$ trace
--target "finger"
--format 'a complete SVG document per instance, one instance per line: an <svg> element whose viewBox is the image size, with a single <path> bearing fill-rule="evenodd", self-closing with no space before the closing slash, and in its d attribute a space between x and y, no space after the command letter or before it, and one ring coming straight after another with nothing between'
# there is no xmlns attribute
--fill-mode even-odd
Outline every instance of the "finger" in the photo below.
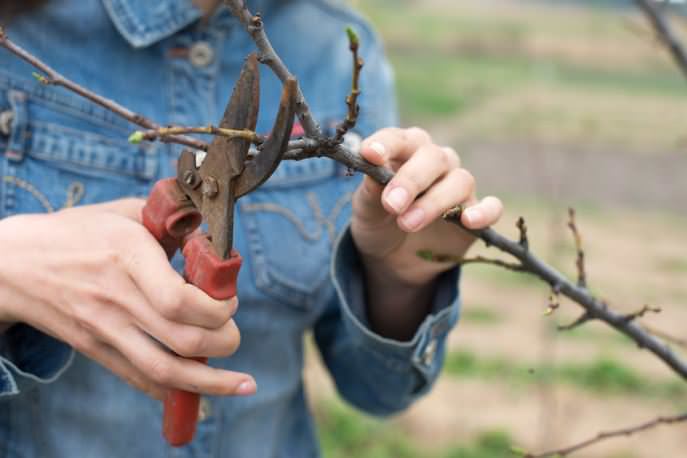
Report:
<svg viewBox="0 0 687 458"><path fill-rule="evenodd" d="M136 286L142 293L147 303L157 310L159 314L169 320L184 324L204 327L210 329L217 329L224 325L235 312L238 302L230 300L215 300L198 288L188 283L176 272L168 261L165 252L150 234L143 229L139 240L127 249L128 253L124 260L125 266Z"/></svg>
<svg viewBox="0 0 687 458"><path fill-rule="evenodd" d="M469 207L462 212L461 221L467 228L474 229L481 229L495 224L500 218L503 212L503 203L497 198L489 195L474 205Z"/></svg>
<svg viewBox="0 0 687 458"><path fill-rule="evenodd" d="M407 232L418 232L439 218L448 209L454 206L474 199L475 187L475 181L471 174L464 169L453 169L444 177L435 184L406 211L398 217L398 224L401 229Z"/></svg>
<svg viewBox="0 0 687 458"><path fill-rule="evenodd" d="M77 348L79 352L96 361L122 379L127 383L137 389L143 392L154 399L161 400L165 398L167 390L147 377L127 360L121 353L114 348L106 344L89 338L89 343Z"/></svg>
<svg viewBox="0 0 687 458"><path fill-rule="evenodd" d="M425 191L438 179L447 173L449 169L449 162L445 151L436 145L427 145L422 147L403 164L384 190L382 196L382 203L388 212L398 215L406 211L406 210L419 194Z"/></svg>
<svg viewBox="0 0 687 458"><path fill-rule="evenodd" d="M196 361L171 354L163 349L134 326L124 326L110 332L108 337L127 359L154 382L165 387L209 395L247 395L254 394L256 390L255 380L248 374L217 369Z"/></svg>
<svg viewBox="0 0 687 458"><path fill-rule="evenodd" d="M361 155L376 165L382 165L376 161L375 153L379 156L383 157L385 162L389 163L393 167L404 162L418 150L421 146L431 144L431 138L427 132L417 127L407 129L393 128L382 129L378 131L371 136L364 140L361 146Z"/></svg>
<svg viewBox="0 0 687 458"><path fill-rule="evenodd" d="M461 166L461 160L459 154L452 148L448 146L442 146L442 150L446 153L449 164L449 169L460 168Z"/></svg>
<svg viewBox="0 0 687 458"><path fill-rule="evenodd" d="M143 320L136 320L139 327L170 349L181 356L188 357L227 357L235 353L240 344L240 333L234 321L229 319L223 326L211 330L200 327L184 325L169 321L156 316L149 310L142 312Z"/></svg>

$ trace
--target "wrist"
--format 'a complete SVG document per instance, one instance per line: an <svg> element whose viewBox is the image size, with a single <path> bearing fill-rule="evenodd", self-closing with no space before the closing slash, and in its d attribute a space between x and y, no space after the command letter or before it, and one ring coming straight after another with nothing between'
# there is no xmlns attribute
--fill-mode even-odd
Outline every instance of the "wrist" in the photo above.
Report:
<svg viewBox="0 0 687 458"><path fill-rule="evenodd" d="M364 265L366 288L367 316L373 331L385 337L401 341L407 341L411 340L419 326L429 313L431 309L436 275L428 276L426 280L420 280L418 276L413 276L410 280L404 275L389 268L385 263L368 260Z"/></svg>

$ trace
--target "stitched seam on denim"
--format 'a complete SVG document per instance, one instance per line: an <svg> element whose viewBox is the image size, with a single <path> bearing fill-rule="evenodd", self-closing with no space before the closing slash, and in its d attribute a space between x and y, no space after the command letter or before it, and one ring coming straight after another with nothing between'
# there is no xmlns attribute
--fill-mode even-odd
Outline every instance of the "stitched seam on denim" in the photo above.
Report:
<svg viewBox="0 0 687 458"><path fill-rule="evenodd" d="M15 395L19 393L18 387L14 378L9 370L5 365L5 364L9 362L6 358L0 356L0 374L3 374L9 383L10 387L9 391L4 393L0 393L0 397Z"/></svg>
<svg viewBox="0 0 687 458"><path fill-rule="evenodd" d="M75 356L74 350L70 346L69 351L69 355L67 359L57 371L51 376L47 378L42 378L35 375L31 373L24 371L20 369L12 362L6 359L2 358L0 360L3 360L2 363L8 366L15 371L20 375L29 379L37 383L43 384L47 384L51 383L55 381L69 368L73 361Z"/></svg>
<svg viewBox="0 0 687 458"><path fill-rule="evenodd" d="M85 193L85 188L84 184L78 181L70 183L70 184L67 190L67 194L65 202L63 208L71 208L75 206L80 202L83 197Z"/></svg>
<svg viewBox="0 0 687 458"><path fill-rule="evenodd" d="M51 203L49 201L47 197L34 186L30 183L14 176L5 175L2 180L6 183L11 184L30 193L33 197L37 199L47 212L54 212L55 210Z"/></svg>
<svg viewBox="0 0 687 458"><path fill-rule="evenodd" d="M51 106L62 113L67 113L93 123L96 123L102 126L119 130L125 133L130 133L131 129L126 127L123 120L109 111L90 102L78 99L77 96L69 98L59 94L52 89L46 86L36 82L17 77L13 74L0 70L0 87L8 90L13 89L17 89L26 92L32 102L40 102Z"/></svg>
<svg viewBox="0 0 687 458"><path fill-rule="evenodd" d="M84 143L95 142L109 146L127 150L131 150L131 154L142 154L142 149L131 144L127 141L113 138L86 130L66 126L56 123L41 121L30 121L30 125L34 127L33 131L43 131L47 134L60 136L63 134L68 134L84 140Z"/></svg>
<svg viewBox="0 0 687 458"><path fill-rule="evenodd" d="M328 216L324 216L316 194L313 192L307 192L306 198L310 207L313 212L315 220L318 224L317 229L312 232L308 231L301 219L289 209L280 205L273 203L247 203L242 205L242 209L248 213L267 212L275 213L284 217L292 223L305 240L318 241L322 238L323 232L323 227L327 232L333 245L336 240L336 219L348 203L352 198L352 193L347 193L338 199Z"/></svg>
<svg viewBox="0 0 687 458"><path fill-rule="evenodd" d="M347 193L336 201L334 206L327 217L325 217L320 206L316 194L312 192L308 192L306 195L307 200L314 214L315 220L320 224L325 227L329 236L331 245L333 245L336 239L336 220L339 215L346 205L352 198L352 193Z"/></svg>
<svg viewBox="0 0 687 458"><path fill-rule="evenodd" d="M251 213L262 212L260 211L275 213L284 217L294 224L301 235L307 240L316 241L320 240L322 236L322 227L318 225L317 230L313 233L309 232L301 220L292 212L288 208L272 203L260 203L250 204L246 203L241 207L246 211Z"/></svg>

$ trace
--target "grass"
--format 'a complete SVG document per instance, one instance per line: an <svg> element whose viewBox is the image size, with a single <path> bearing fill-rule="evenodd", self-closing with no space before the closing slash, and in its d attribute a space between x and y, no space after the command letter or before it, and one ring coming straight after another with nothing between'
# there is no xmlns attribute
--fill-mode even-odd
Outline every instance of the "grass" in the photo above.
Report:
<svg viewBox="0 0 687 458"><path fill-rule="evenodd" d="M503 431L488 431L478 435L475 439L466 444L457 444L449 447L445 450L427 450L413 443L407 434L391 423L369 417L351 408L339 401L331 400L321 405L317 412L321 446L325 458L347 458L351 457L362 458L500 458L511 456L509 452L512 442L511 437Z"/></svg>
<svg viewBox="0 0 687 458"><path fill-rule="evenodd" d="M400 105L404 122L425 125L454 119L458 145L461 140L488 139L492 141L539 141L545 143L574 143L621 147L629 151L664 151L683 147L686 140L681 120L687 115L687 85L670 60L649 43L648 38L635 30L643 24L638 16L631 20L613 10L559 8L550 4L519 1L495 10L484 7L477 1L422 4L375 0L356 3L379 29L387 44L392 62L396 69ZM656 113L674 113L669 118ZM660 127L654 123L661 118Z"/></svg>
<svg viewBox="0 0 687 458"><path fill-rule="evenodd" d="M637 395L654 398L677 399L687 400L687 384L679 381L657 380L648 378L612 359L602 358L586 363L566 363L551 367L534 367L500 358L481 358L471 352L460 351L448 354L445 365L446 372L461 377L469 376L490 379L501 379L520 384L529 384L542 382L551 383L565 383L597 394L610 395Z"/></svg>

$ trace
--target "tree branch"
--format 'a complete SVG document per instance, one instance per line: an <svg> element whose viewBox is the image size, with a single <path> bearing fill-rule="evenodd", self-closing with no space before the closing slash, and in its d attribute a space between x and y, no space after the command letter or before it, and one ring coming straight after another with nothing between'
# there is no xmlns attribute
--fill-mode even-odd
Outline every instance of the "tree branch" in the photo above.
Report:
<svg viewBox="0 0 687 458"><path fill-rule="evenodd" d="M658 39L668 50L684 76L687 77L687 54L681 42L672 29L668 20L663 15L654 0L635 0L636 5L642 10L650 23Z"/></svg>
<svg viewBox="0 0 687 458"><path fill-rule="evenodd" d="M250 130L239 130L215 127L210 125L203 127L180 127L175 126L143 131L136 131L129 136L129 141L135 145L143 141L165 140L167 138L189 133L198 134L207 134L217 136L221 136L229 138L239 138L247 140L255 144L262 144L265 138Z"/></svg>
<svg viewBox="0 0 687 458"><path fill-rule="evenodd" d="M61 86L107 109L132 123L140 126L146 129L159 129L161 126L147 118L128 109L120 105L114 101L97 94L79 85L68 79L42 61L13 42L9 38L2 27L0 27L0 46L6 49L10 52L42 72L43 74L33 74L42 84L48 85ZM173 136L165 139L165 140L203 150L207 150L207 144L198 140L189 137L177 136Z"/></svg>
<svg viewBox="0 0 687 458"><path fill-rule="evenodd" d="M575 215L575 211L573 208L569 208L569 220L568 225L573 235L577 254L576 265L578 276L577 285L582 288L587 288L587 281L585 265L585 254L583 249L582 238L576 224Z"/></svg>
<svg viewBox="0 0 687 458"><path fill-rule="evenodd" d="M513 451L524 458L545 458L566 457L580 450L588 447L605 440L617 437L628 436L651 429L664 424L673 424L687 421L687 413L674 416L662 416L632 427L599 433L594 437L568 447L535 454L533 453L521 452L514 449Z"/></svg>
<svg viewBox="0 0 687 458"><path fill-rule="evenodd" d="M353 61L353 71L351 87L351 91L346 100L348 111L346 118L337 126L336 134L333 140L334 143L342 143L346 133L356 125L360 111L360 108L357 101L361 91L359 85L361 71L364 65L363 59L359 55L359 38L352 28L348 26L347 31L349 42L349 48L351 52Z"/></svg>

